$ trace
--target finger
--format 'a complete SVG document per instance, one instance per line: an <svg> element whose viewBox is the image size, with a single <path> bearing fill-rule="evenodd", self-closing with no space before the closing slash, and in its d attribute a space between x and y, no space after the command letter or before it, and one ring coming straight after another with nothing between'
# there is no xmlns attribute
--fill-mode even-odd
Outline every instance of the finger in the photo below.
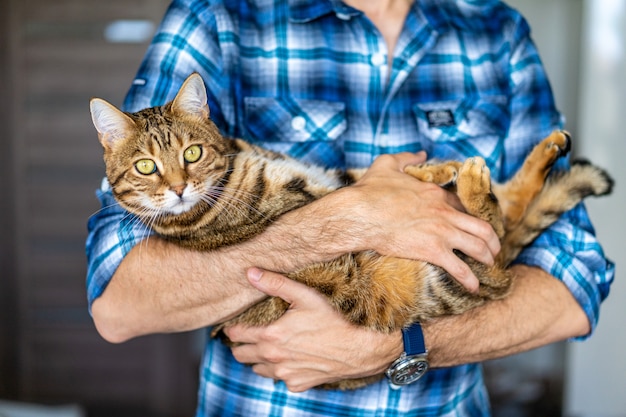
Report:
<svg viewBox="0 0 626 417"><path fill-rule="evenodd" d="M311 373L309 369L293 369L278 367L272 364L264 363L260 363L252 365L252 370L257 374L264 377L282 381L286 384L288 390L295 393L306 391L327 381L324 374L320 374L316 372Z"/></svg>
<svg viewBox="0 0 626 417"><path fill-rule="evenodd" d="M311 299L311 293L313 290L305 285L290 279L284 275L273 272L262 270L258 268L250 268L247 272L247 277L249 281L255 288L268 295L278 297L290 304L306 301Z"/></svg>
<svg viewBox="0 0 626 417"><path fill-rule="evenodd" d="M494 258L500 252L500 240L490 223L482 219L467 213L456 195L446 191L446 199L448 204L457 210L448 210L440 213L441 216L445 216L448 220L455 228L465 233L457 236L456 241L462 243L467 238L467 234L480 240L481 242L474 240L466 242L464 249L470 249L478 244L477 250L482 250L486 247L490 253L490 258ZM474 258L482 262L491 264L493 260ZM470 254L460 247L455 246L454 247L469 255ZM480 253L475 250L474 253Z"/></svg>
<svg viewBox="0 0 626 417"><path fill-rule="evenodd" d="M487 244L483 240L471 235L466 235L464 239L457 245L454 245L454 248L477 261L483 264L491 266L495 263L495 259Z"/></svg>
<svg viewBox="0 0 626 417"><path fill-rule="evenodd" d="M457 246L457 249L461 250L468 255L481 262L491 265L501 248L500 241L492 226L488 222L473 216L464 213L458 220L458 227L470 236L462 236L459 242L464 242L463 248Z"/></svg>
<svg viewBox="0 0 626 417"><path fill-rule="evenodd" d="M231 350L234 357L239 363L246 364L253 364L263 362L264 358L259 354L259 349L257 345L251 344L244 344L233 347Z"/></svg>
<svg viewBox="0 0 626 417"><path fill-rule="evenodd" d="M258 343L261 339L262 335L261 334L264 328L260 327L251 327L240 324L236 324L236 325L225 327L223 331L230 340L235 343L248 344L254 344Z"/></svg>
<svg viewBox="0 0 626 417"><path fill-rule="evenodd" d="M442 255L443 258L441 267L445 269L454 279L471 293L477 293L479 289L479 282L477 278L473 273L470 267L453 253L446 252Z"/></svg>
<svg viewBox="0 0 626 417"><path fill-rule="evenodd" d="M452 192L448 191L446 191L446 201L447 203L458 211L466 214L466 210L457 195Z"/></svg>
<svg viewBox="0 0 626 417"><path fill-rule="evenodd" d="M427 155L425 151L419 151L419 152L412 154L414 159L408 164L406 165L411 165L420 164L426 162L427 158ZM406 167L404 165L403 169Z"/></svg>
<svg viewBox="0 0 626 417"><path fill-rule="evenodd" d="M474 258L484 263L491 265L495 257L501 249L500 240L493 228L488 222L466 213L466 211L461 202L456 194L447 191L447 203L463 214L457 218L456 225L471 235L475 236L482 240L487 247L491 254L491 260L485 259ZM463 252L471 256L469 252ZM482 249L482 245L479 247Z"/></svg>
<svg viewBox="0 0 626 417"><path fill-rule="evenodd" d="M383 165L393 169L403 172L406 167L410 165L416 165L425 162L427 158L426 152L422 151L421 152L415 153L404 152L396 154L385 154L380 156L376 158L373 165L381 166Z"/></svg>
<svg viewBox="0 0 626 417"><path fill-rule="evenodd" d="M260 376L267 378L278 379L274 373L273 367L266 364L254 364L252 367L253 372Z"/></svg>

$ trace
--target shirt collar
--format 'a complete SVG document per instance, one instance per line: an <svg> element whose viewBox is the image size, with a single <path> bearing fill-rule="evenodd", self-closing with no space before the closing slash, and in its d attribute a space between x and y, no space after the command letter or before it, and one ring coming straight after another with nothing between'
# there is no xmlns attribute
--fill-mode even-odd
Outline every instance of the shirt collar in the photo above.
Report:
<svg viewBox="0 0 626 417"><path fill-rule="evenodd" d="M338 17L346 19L361 15L362 12L345 4L340 0L289 0L289 16L291 21L298 23L304 23L314 20L331 13L335 13Z"/></svg>
<svg viewBox="0 0 626 417"><path fill-rule="evenodd" d="M444 7L442 7L445 2L440 2L440 0L415 0L413 4L412 11L409 13L414 13L418 20L427 24L434 32L444 32L449 24L449 17L448 17Z"/></svg>
<svg viewBox="0 0 626 417"><path fill-rule="evenodd" d="M340 0L288 0L289 6L289 17L292 22L299 23L305 23L322 17L331 13L335 13L339 17L343 19L349 19L363 14L362 12L352 7L347 5ZM448 16L437 0L414 0L412 13L416 13L426 20L433 29L438 30L443 30L448 24Z"/></svg>
<svg viewBox="0 0 626 417"><path fill-rule="evenodd" d="M336 14L340 18L346 20L362 15L363 12L345 4L340 0L288 0L289 8L289 17L292 22L297 23L304 23L312 21L332 13ZM451 17L444 6L449 3L438 0L414 0L412 8L409 14L414 13L418 20L428 25L434 32L441 33L449 29ZM495 0L480 0L486 4L493 4Z"/></svg>

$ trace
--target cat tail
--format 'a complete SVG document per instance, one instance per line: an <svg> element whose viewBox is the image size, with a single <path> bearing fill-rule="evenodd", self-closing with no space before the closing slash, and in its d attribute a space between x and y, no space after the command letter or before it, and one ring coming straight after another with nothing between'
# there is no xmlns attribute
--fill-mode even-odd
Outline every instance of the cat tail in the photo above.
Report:
<svg viewBox="0 0 626 417"><path fill-rule="evenodd" d="M611 194L614 181L607 172L585 160L578 160L573 162L570 170L555 173L548 178L542 189L529 205L520 222L512 230L508 231L502 241L502 248L497 260L499 265L509 265L519 254L523 248L529 244L546 229L556 222L562 214L573 208L587 196L601 196Z"/></svg>

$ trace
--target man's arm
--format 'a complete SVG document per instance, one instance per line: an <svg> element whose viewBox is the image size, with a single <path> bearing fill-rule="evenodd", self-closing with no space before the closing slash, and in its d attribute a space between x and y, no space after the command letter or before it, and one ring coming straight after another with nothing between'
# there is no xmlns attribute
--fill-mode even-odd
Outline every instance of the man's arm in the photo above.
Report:
<svg viewBox="0 0 626 417"><path fill-rule="evenodd" d="M499 242L489 224L459 211L460 205L451 194L432 184L423 183L403 173L404 166L424 161L425 155L400 154L379 158L357 184L337 191L308 205L283 216L262 234L241 244L206 253L190 252L153 237L139 243L125 256L103 293L92 305L92 314L99 332L109 341L120 342L136 336L153 333L191 330L224 321L261 299L263 295L248 285L245 276L246 269L254 266L277 271L287 272L312 263L329 260L349 251L374 249L384 254L405 257L417 257L444 267L473 290L478 283L465 263L452 253L455 248L486 263L493 263L494 254L499 251Z"/></svg>
<svg viewBox="0 0 626 417"><path fill-rule="evenodd" d="M261 235L244 243L209 252L200 252L188 250L154 236L138 243L123 259L102 295L93 302L91 312L98 330L104 338L112 342L122 342L136 336L154 333L184 331L207 326L227 320L265 296L246 283L245 269L255 264L282 271L294 270L300 265L332 258L338 256L338 247L320 242L322 236L347 245L355 244L337 238L340 229L334 223L348 225L335 215L333 209L325 201L315 203L283 217ZM296 219L300 216L307 219L306 228ZM337 199L332 198L327 201L333 205Z"/></svg>
<svg viewBox="0 0 626 417"><path fill-rule="evenodd" d="M250 282L261 290L289 301L292 307L286 315L268 327L247 328L239 324L226 330L232 341L244 343L232 350L238 362L253 364L254 371L263 376L283 380L291 391L303 391L317 385L342 379L380 374L403 350L400 332L387 335L355 326L345 321L342 316L331 308L323 297L313 290L274 273L251 270ZM562 282L537 268L520 265L513 267L516 277L511 294L505 299L491 302L461 315L438 318L422 325L432 367L450 366L498 358L566 339L587 334L590 330L589 321L582 309ZM324 344L316 343L324 339Z"/></svg>
<svg viewBox="0 0 626 417"><path fill-rule="evenodd" d="M587 335L591 329L588 317L564 283L539 268L522 265L516 265L511 268L516 277L514 281L511 294L502 300L493 301L459 316L442 317L424 325L425 337L433 366L439 367L484 361L518 353L571 338Z"/></svg>
<svg viewBox="0 0 626 417"><path fill-rule="evenodd" d="M151 237L137 244L126 256L119 266L102 295L93 302L91 312L96 328L102 337L111 343L120 343L137 336L155 333L165 333L190 330L209 325L220 317L228 318L240 309L262 299L264 295L255 291L238 277L209 271L232 270L219 266L220 258L206 256L202 253L187 250L156 237Z"/></svg>

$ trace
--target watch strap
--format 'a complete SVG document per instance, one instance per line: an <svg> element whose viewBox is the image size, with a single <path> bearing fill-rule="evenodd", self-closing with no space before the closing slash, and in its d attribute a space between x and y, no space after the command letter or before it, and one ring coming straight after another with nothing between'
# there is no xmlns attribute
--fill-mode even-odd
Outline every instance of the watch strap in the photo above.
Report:
<svg viewBox="0 0 626 417"><path fill-rule="evenodd" d="M402 330L403 338L404 349L406 356L410 355L423 354L427 352L425 345L424 337L422 329L421 324L417 322L406 328Z"/></svg>

